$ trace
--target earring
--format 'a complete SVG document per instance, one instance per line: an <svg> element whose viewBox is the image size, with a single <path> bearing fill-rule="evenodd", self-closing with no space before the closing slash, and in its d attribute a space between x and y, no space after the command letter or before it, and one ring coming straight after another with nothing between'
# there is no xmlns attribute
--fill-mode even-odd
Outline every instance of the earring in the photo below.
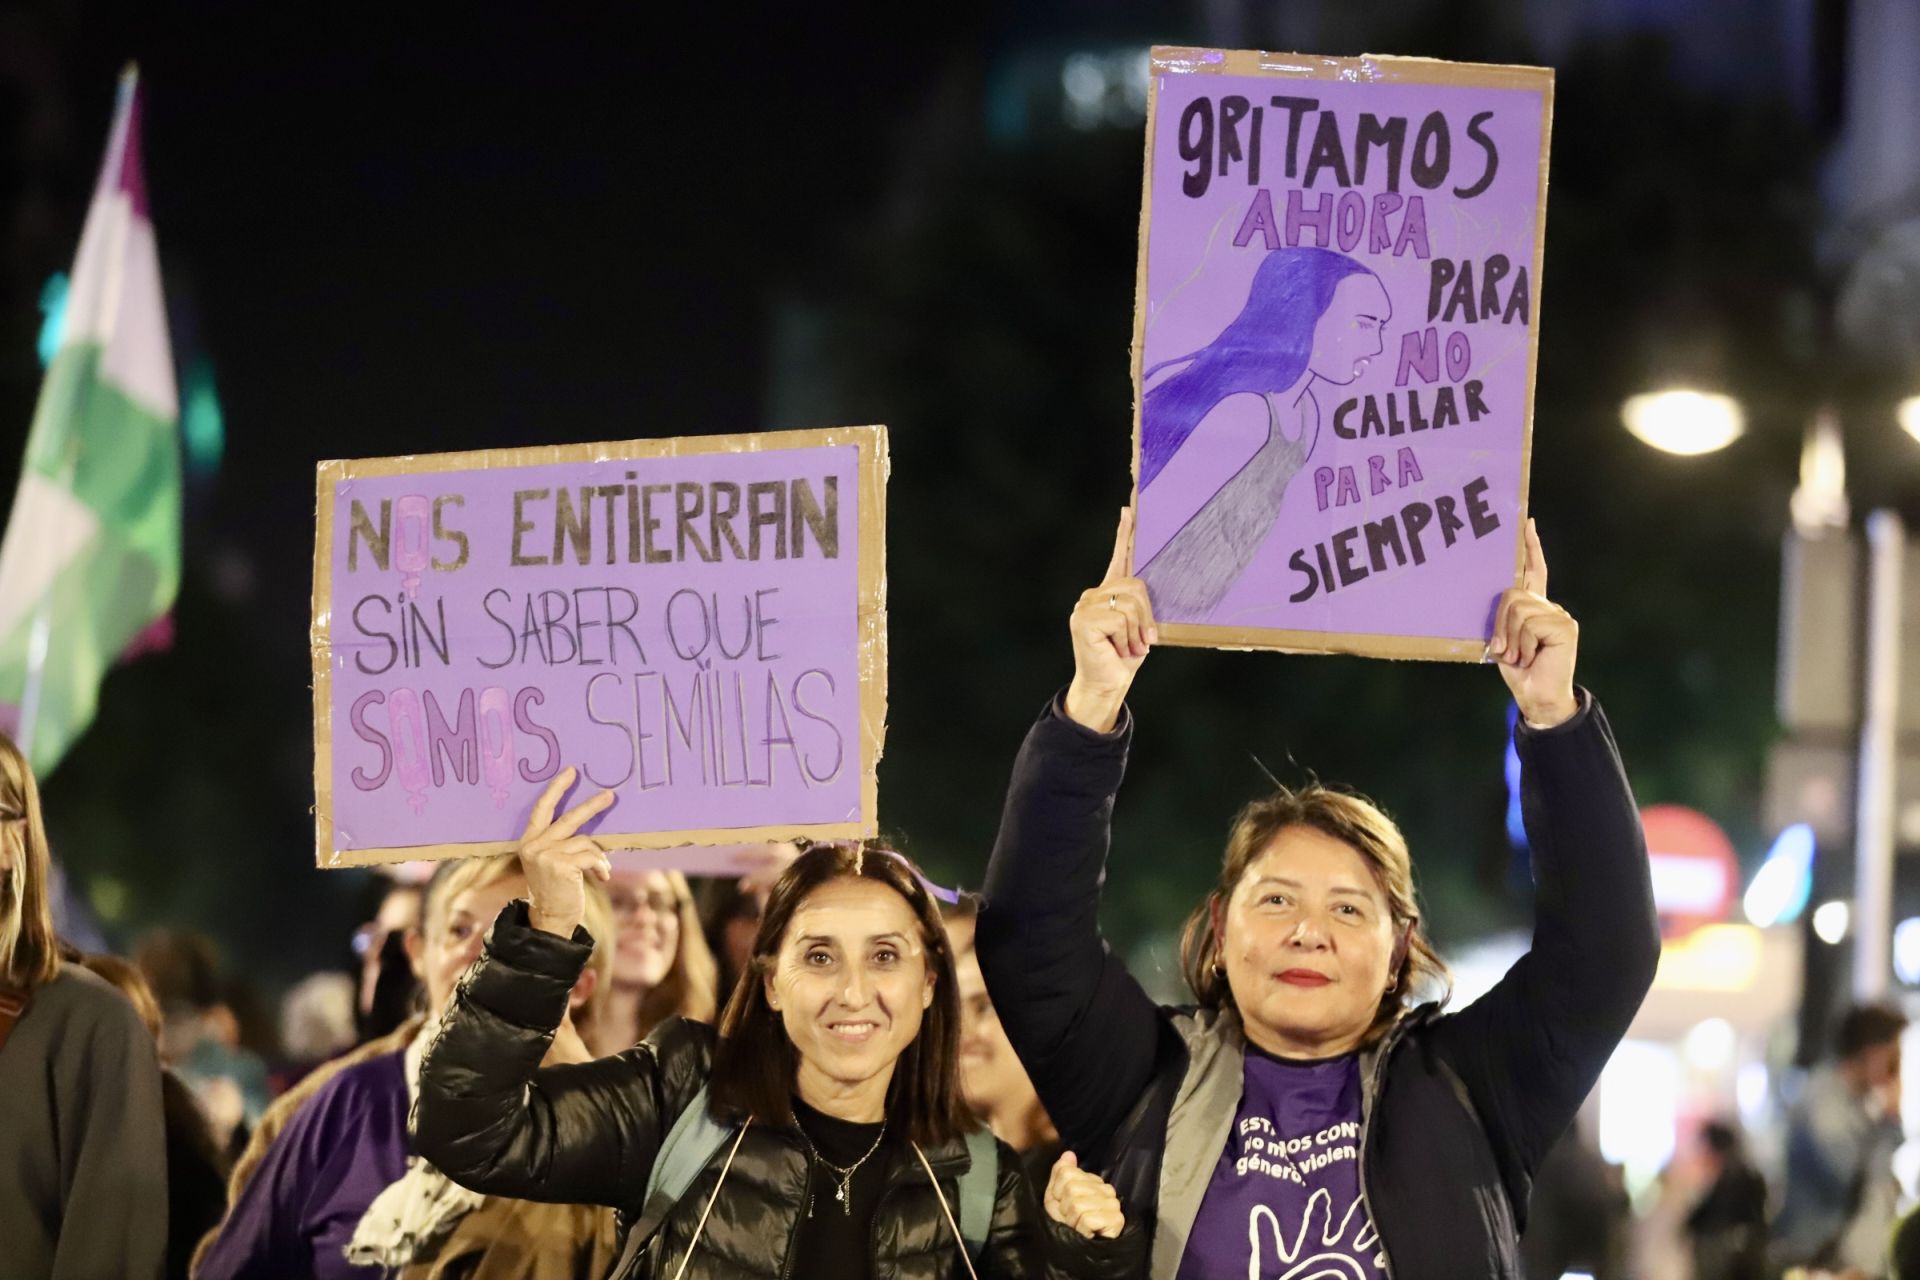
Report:
<svg viewBox="0 0 1920 1280"><path fill-rule="evenodd" d="M1216 960L1211 967L1212 976L1217 980L1225 981L1227 976L1221 961Z"/></svg>

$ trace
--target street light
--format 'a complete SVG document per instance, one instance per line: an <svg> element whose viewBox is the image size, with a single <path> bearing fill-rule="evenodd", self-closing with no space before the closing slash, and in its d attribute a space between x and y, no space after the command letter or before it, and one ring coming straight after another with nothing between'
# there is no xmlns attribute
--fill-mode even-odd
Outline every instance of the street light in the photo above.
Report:
<svg viewBox="0 0 1920 1280"><path fill-rule="evenodd" d="M1917 440L1920 440L1920 395L1908 397L1900 402L1896 411L1899 424L1908 434Z"/></svg>
<svg viewBox="0 0 1920 1280"><path fill-rule="evenodd" d="M1687 457L1714 452L1730 444L1744 433L1744 415L1738 402L1729 395L1679 387L1632 395L1622 404L1622 418L1628 430L1641 441L1664 452Z"/></svg>
<svg viewBox="0 0 1920 1280"><path fill-rule="evenodd" d="M1812 923L1815 934L1821 941L1835 946L1847 936L1851 923L1851 911L1849 903L1841 900L1834 900L1822 904L1813 914Z"/></svg>

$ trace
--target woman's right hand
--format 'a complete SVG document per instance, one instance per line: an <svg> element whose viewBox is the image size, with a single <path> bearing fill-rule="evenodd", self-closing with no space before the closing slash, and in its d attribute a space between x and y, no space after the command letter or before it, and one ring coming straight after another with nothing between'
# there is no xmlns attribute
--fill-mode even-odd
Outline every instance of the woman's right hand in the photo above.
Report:
<svg viewBox="0 0 1920 1280"><path fill-rule="evenodd" d="M1133 518L1132 508L1122 508L1113 555L1101 584L1082 593L1069 621L1076 669L1068 690L1065 709L1069 717L1095 732L1108 733L1116 726L1127 692L1157 635L1146 584L1128 572Z"/></svg>
<svg viewBox="0 0 1920 1280"><path fill-rule="evenodd" d="M1043 1198L1045 1210L1052 1219L1069 1227L1083 1237L1115 1238L1121 1234L1125 1224L1125 1218L1116 1190L1097 1175L1079 1168L1075 1154L1070 1151L1062 1154L1054 1166Z"/></svg>
<svg viewBox="0 0 1920 1280"><path fill-rule="evenodd" d="M616 797L606 789L555 818L559 802L576 780L576 771L569 766L554 777L535 803L518 851L529 892L529 921L535 928L569 938L584 916L585 904L584 875L590 872L604 883L611 879L611 866L605 853L593 838L577 834L580 826L609 807Z"/></svg>

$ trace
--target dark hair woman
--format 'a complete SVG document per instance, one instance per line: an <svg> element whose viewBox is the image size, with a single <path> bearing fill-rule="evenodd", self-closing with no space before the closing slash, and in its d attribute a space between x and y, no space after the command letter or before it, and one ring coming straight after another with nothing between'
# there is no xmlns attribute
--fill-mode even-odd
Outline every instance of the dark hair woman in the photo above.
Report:
<svg viewBox="0 0 1920 1280"><path fill-rule="evenodd" d="M119 1276L147 1280L163 1274L168 1230L167 1167L159 1066L154 1040L127 999L80 964L62 962L48 894L50 861L37 788L28 761L10 739L0 734L0 1240L7 1274L64 1278Z"/></svg>
<svg viewBox="0 0 1920 1280"><path fill-rule="evenodd" d="M1577 624L1547 598L1545 557L1529 524L1524 585L1500 597L1488 649L1518 706L1523 811L1533 855L1538 915L1532 950L1486 995L1458 1012L1443 1012L1445 972L1423 935L1406 843L1389 818L1363 799L1319 785L1257 801L1235 823L1217 885L1191 916L1182 951L1195 1006L1157 1007L1101 941L1096 916L1110 823L1132 727L1123 701L1156 633L1146 586L1126 572L1130 520L1124 515L1106 581L1084 594L1071 619L1076 676L1030 732L1015 767L975 943L997 1010L1066 1143L1117 1189L1126 1214L1147 1220L1155 1280L1307 1273L1330 1276L1520 1277L1518 1242L1534 1171L1593 1085L1652 982L1658 947L1644 837L1601 709L1573 684ZM1415 996L1439 987L1440 1001L1412 1007Z"/></svg>
<svg viewBox="0 0 1920 1280"><path fill-rule="evenodd" d="M1012 1151L974 1137L957 1082L958 1011L951 954L933 901L909 864L895 853L821 845L795 860L773 888L755 940L750 967L732 991L718 1030L677 1017L662 1024L635 1050L575 1067L536 1069L565 991L591 943L578 921L585 874L608 878L606 856L579 828L613 802L606 791L553 818L574 773L565 770L540 798L521 851L531 897L502 911L423 1065L414 1139L425 1158L471 1189L516 1197L613 1205L629 1232L618 1275L651 1277L786 1276L905 1277L1123 1275L1138 1258L1138 1231L1124 1233L1117 1215L1082 1225L1113 1236L1090 1239L1044 1219Z"/></svg>

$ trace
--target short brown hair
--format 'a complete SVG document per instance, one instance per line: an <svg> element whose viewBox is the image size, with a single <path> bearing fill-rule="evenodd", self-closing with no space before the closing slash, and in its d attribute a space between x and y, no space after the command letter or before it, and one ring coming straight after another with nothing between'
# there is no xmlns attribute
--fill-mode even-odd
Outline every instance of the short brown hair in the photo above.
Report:
<svg viewBox="0 0 1920 1280"><path fill-rule="evenodd" d="M1886 1004L1865 1004L1848 1007L1837 1025L1834 1044L1836 1057L1842 1060L1854 1058L1869 1050L1896 1041L1906 1029L1909 1020L1897 1009Z"/></svg>
<svg viewBox="0 0 1920 1280"><path fill-rule="evenodd" d="M935 986L918 1033L897 1060L887 1094L886 1116L894 1131L923 1146L937 1144L965 1134L978 1127L963 1101L959 1083L958 1055L960 1018L952 952L936 905L917 869L898 852L866 845L816 845L797 858L773 885L753 943L751 961L737 981L722 1017L710 1081L715 1107L778 1124L793 1124L791 1097L799 1058L778 1013L767 1002L764 978L773 972L779 948L796 910L819 888L837 879L867 879L883 884L904 898L915 916Z"/></svg>
<svg viewBox="0 0 1920 1280"><path fill-rule="evenodd" d="M1424 982L1439 985L1442 1005L1451 993L1451 979L1445 964L1422 932L1410 858L1405 838L1389 816L1365 797L1316 782L1297 789L1282 788L1242 809L1230 830L1219 879L1207 898L1190 914L1182 933L1181 953L1183 973L1200 1006L1216 1010L1233 1003L1228 981L1216 964L1221 947L1213 922L1215 904L1223 910L1242 877L1287 827L1304 826L1341 841L1361 856L1386 898L1395 928L1405 931L1408 941L1405 959L1397 968L1394 987L1383 996L1368 1034L1370 1038L1385 1030L1404 1012L1410 997Z"/></svg>
<svg viewBox="0 0 1920 1280"><path fill-rule="evenodd" d="M60 956L54 928L49 890L50 858L37 787L30 764L11 739L0 732L0 820L22 824L22 853L10 876L0 877L0 984L11 984L31 989L52 980L59 972Z"/></svg>

